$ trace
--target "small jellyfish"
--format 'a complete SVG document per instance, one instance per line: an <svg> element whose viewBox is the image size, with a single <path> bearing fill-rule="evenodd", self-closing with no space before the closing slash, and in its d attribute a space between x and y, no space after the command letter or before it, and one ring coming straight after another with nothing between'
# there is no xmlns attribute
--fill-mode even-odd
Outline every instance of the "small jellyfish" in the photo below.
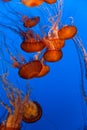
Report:
<svg viewBox="0 0 87 130"><path fill-rule="evenodd" d="M22 4L26 5L24 6L33 7L38 6L44 2L44 0L21 0Z"/></svg>
<svg viewBox="0 0 87 130"><path fill-rule="evenodd" d="M77 28L74 26L67 26L69 25L63 27L58 31L58 35L60 39L65 40L73 38L76 34L77 32Z"/></svg>
<svg viewBox="0 0 87 130"><path fill-rule="evenodd" d="M20 77L26 79L30 79L36 77L40 72L42 68L42 65L40 61L38 60L34 60L21 66L18 73Z"/></svg>
<svg viewBox="0 0 87 130"><path fill-rule="evenodd" d="M48 62L54 62L59 61L62 57L63 55L61 50L48 50L44 53L43 57L45 61L46 60Z"/></svg>
<svg viewBox="0 0 87 130"><path fill-rule="evenodd" d="M33 27L39 23L40 19L40 17L38 15L37 17L29 18L28 17L22 22L24 22L23 26L24 24L24 27L30 28Z"/></svg>
<svg viewBox="0 0 87 130"><path fill-rule="evenodd" d="M33 123L37 121L41 118L42 114L42 109L39 103L35 101L30 101L25 105L24 110L23 116L22 120L27 123Z"/></svg>
<svg viewBox="0 0 87 130"><path fill-rule="evenodd" d="M35 37L34 35L34 32L32 30L28 30L25 35L25 39L21 44L21 49L25 51L26 52L35 52L43 50L45 47L45 45L42 41L39 35L37 33Z"/></svg>

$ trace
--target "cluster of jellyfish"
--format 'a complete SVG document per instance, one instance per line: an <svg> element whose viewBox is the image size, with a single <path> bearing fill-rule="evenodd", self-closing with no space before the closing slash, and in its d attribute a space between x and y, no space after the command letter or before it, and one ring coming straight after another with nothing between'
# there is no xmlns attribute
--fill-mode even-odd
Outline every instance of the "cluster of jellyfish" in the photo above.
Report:
<svg viewBox="0 0 87 130"><path fill-rule="evenodd" d="M72 39L74 42L77 52L79 60L81 71L81 93L87 105L87 97L84 85L84 77L87 78L87 53L80 38L77 34L77 28L74 24L68 25L64 25L60 26L61 19L62 13L62 8L63 0L21 0L20 4L21 3L28 7L32 8L38 6L42 5L44 2L50 6L52 5L50 4L57 4L58 10L55 16L50 18L49 19L51 26L48 30L47 33L44 33L44 29L47 27L40 28L41 30L42 35L41 37L39 33L35 33L33 29L31 28L33 28L39 24L40 24L40 16L37 16L30 18L27 16L25 16L21 13L19 13L14 10L9 10L9 12L16 15L21 15L16 17L22 17L21 21L25 30L25 31L14 22L16 21L12 20L9 16L0 11L2 15L2 16L6 16L9 21L13 22L13 23L15 27L10 26L0 22L0 27L4 27L10 30L19 35L22 39L20 46L21 49L28 54L34 53L34 56L32 61L26 61L26 59L21 54L15 55L13 55L8 44L6 43L6 39L5 32L1 30L0 31L0 35L4 36L3 37L3 45L0 45L1 47L5 45L6 52L9 56L11 61L11 66L18 69L18 73L19 77L20 77L27 80L35 78L39 78L47 75L50 71L50 66L46 64L50 62L54 63L59 61L62 60L63 55L62 50L62 49L65 45L66 40ZM34 101L30 100L30 90L28 86L27 91L25 94L20 90L16 87L11 84L7 77L6 73L3 73L0 77L0 79L3 84L2 86L5 91L10 103L10 106L5 104L2 100L0 103L6 109L7 109L8 113L5 120L0 125L0 130L20 130L21 128L21 122L23 121L29 123L35 122L39 120L41 118L42 114L42 109L40 105L37 101ZM8 4L7 11L8 9L10 0L2 0L1 4ZM86 130L87 128L87 124L86 124L83 129ZM84 71L85 69L85 73L84 75ZM46 8L43 9L46 10ZM7 62L7 60L4 61ZM3 51L2 54L3 56ZM87 121L86 119L85 122Z"/></svg>

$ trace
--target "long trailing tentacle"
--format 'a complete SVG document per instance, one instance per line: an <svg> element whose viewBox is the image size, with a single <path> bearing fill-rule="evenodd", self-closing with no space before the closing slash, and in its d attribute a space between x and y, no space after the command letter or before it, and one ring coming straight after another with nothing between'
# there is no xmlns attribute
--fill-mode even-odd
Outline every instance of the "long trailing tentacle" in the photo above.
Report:
<svg viewBox="0 0 87 130"><path fill-rule="evenodd" d="M73 40L74 41L78 56L79 60L80 67L81 77L80 85L81 97L81 101L83 96L83 98L86 104L86 108L87 106L87 96L85 88L85 84L86 84L84 80L87 80L87 76L86 78L85 73L84 66L85 68L84 63L84 57L83 59L84 54L83 49L86 49L82 47L84 46L83 45L79 37L74 37ZM86 111L87 108L83 110L83 105L82 108L82 112L84 127L83 125L84 129L86 128L87 130L87 109ZM82 101L81 102L82 104Z"/></svg>

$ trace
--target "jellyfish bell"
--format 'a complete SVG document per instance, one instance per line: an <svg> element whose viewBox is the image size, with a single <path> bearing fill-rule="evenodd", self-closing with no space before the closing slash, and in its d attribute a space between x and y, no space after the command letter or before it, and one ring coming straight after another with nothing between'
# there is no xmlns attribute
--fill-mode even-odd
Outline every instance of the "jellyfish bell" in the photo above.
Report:
<svg viewBox="0 0 87 130"><path fill-rule="evenodd" d="M57 2L57 0L45 0L43 1L49 4L52 4Z"/></svg>
<svg viewBox="0 0 87 130"><path fill-rule="evenodd" d="M35 78L40 72L42 68L42 65L40 61L38 60L34 60L30 62L23 65L22 66L21 68L20 68L18 73L21 78L28 79Z"/></svg>
<svg viewBox="0 0 87 130"><path fill-rule="evenodd" d="M39 120L40 120L40 119L42 115L42 109L39 103L35 101L29 101L29 103L25 105L24 110L23 116L22 120L27 123L33 123Z"/></svg>
<svg viewBox="0 0 87 130"><path fill-rule="evenodd" d="M43 50L45 47L45 45L38 34L34 35L34 32L32 30L28 30L25 35L25 39L21 44L21 49L25 51L26 52L35 52Z"/></svg>
<svg viewBox="0 0 87 130"><path fill-rule="evenodd" d="M45 61L46 60L48 62L54 62L59 61L62 57L63 55L61 50L48 50L44 53L43 57Z"/></svg>
<svg viewBox="0 0 87 130"><path fill-rule="evenodd" d="M46 47L45 46L41 40L37 41L36 40L30 41L32 40L28 41L23 41L21 44L21 49L26 52L37 52L42 50Z"/></svg>
<svg viewBox="0 0 87 130"><path fill-rule="evenodd" d="M40 17L38 15L37 17L29 18L27 18L24 22L24 27L30 28L33 27L39 23L40 19Z"/></svg>
<svg viewBox="0 0 87 130"><path fill-rule="evenodd" d="M38 6L44 2L44 0L21 0L22 4L26 5L24 6L33 7Z"/></svg>
<svg viewBox="0 0 87 130"><path fill-rule="evenodd" d="M65 40L73 38L76 34L77 32L77 28L74 26L67 26L69 25L63 27L58 31L58 35L60 39Z"/></svg>

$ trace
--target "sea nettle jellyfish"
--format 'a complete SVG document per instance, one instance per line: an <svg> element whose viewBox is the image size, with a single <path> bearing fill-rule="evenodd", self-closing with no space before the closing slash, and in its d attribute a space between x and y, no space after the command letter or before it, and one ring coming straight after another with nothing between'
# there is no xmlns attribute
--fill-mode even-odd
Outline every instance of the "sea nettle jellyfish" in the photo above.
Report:
<svg viewBox="0 0 87 130"><path fill-rule="evenodd" d="M28 30L25 35L25 39L21 44L21 48L26 52L35 52L43 50L45 47L45 45L42 40L38 34L37 33L36 36L32 30Z"/></svg>
<svg viewBox="0 0 87 130"><path fill-rule="evenodd" d="M65 40L73 38L76 34L77 32L77 28L74 26L67 26L69 25L63 27L58 31L58 35L60 39Z"/></svg>
<svg viewBox="0 0 87 130"><path fill-rule="evenodd" d="M55 2L58 0L21 0L22 4L26 5L24 6L33 7L38 6L42 4L44 2L45 2L49 4L57 3Z"/></svg>
<svg viewBox="0 0 87 130"><path fill-rule="evenodd" d="M49 37L44 37L42 40L42 41L45 45L46 48L50 50L57 49L58 49L58 50L63 48L65 44L65 41L58 38L54 38L53 36L47 36Z"/></svg>
<svg viewBox="0 0 87 130"><path fill-rule="evenodd" d="M38 6L44 2L44 0L21 0L22 4L26 5L24 6L33 7Z"/></svg>
<svg viewBox="0 0 87 130"><path fill-rule="evenodd" d="M62 54L63 55L61 50L48 50L44 53L43 57L45 61L46 60L48 62L54 62L58 61L62 58Z"/></svg>
<svg viewBox="0 0 87 130"><path fill-rule="evenodd" d="M23 116L22 120L27 123L33 123L37 121L41 118L42 114L42 109L39 103L35 101L29 101L29 103L25 105L24 110Z"/></svg>
<svg viewBox="0 0 87 130"><path fill-rule="evenodd" d="M30 28L33 27L39 23L40 19L40 17L38 15L37 17L29 18L27 17L22 20L24 23L24 27Z"/></svg>
<svg viewBox="0 0 87 130"><path fill-rule="evenodd" d="M40 61L38 60L34 60L30 62L23 65L19 68L19 73L18 71L19 76L25 79L30 79L36 77L40 72L42 68L42 65Z"/></svg>

